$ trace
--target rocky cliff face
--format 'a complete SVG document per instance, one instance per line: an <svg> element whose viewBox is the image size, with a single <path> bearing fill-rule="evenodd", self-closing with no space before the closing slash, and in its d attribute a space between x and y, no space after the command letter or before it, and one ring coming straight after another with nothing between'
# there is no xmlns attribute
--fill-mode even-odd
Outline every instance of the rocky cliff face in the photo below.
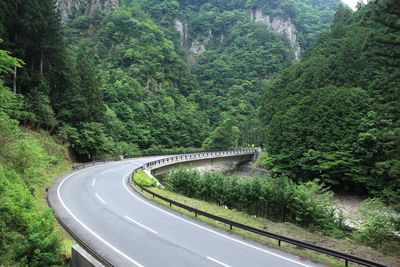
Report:
<svg viewBox="0 0 400 267"><path fill-rule="evenodd" d="M284 18L277 16L271 20L270 15L264 14L260 8L251 10L251 19L255 21L261 21L265 23L269 27L273 29L277 32L286 35L289 40L290 40L295 57L297 62L300 58L301 53L300 48L297 40L296 31L295 25L291 22L290 18Z"/></svg>
<svg viewBox="0 0 400 267"><path fill-rule="evenodd" d="M74 11L79 12L80 10L84 10L84 15L91 16L93 15L96 9L102 11L107 14L111 13L111 12L119 7L119 0L106 0L102 1L98 0L89 0L88 3L78 0L58 0L57 3L61 13L61 19L64 24L67 22ZM84 2L86 6L81 6Z"/></svg>
<svg viewBox="0 0 400 267"><path fill-rule="evenodd" d="M250 16L253 21L260 21L265 23L269 27L273 29L278 33L285 35L289 40L291 44L294 55L296 61L300 60L301 53L299 44L297 38L295 25L292 22L290 18L286 18L278 16L272 18L269 14L264 14L260 8L256 8L251 10ZM195 64L195 58L205 52L207 43L211 40L212 36L211 29L208 36L198 35L190 42L188 38L190 34L188 30L188 26L187 22L179 19L175 19L175 26L176 30L180 33L180 39L182 47L186 50L189 65ZM221 39L221 43L224 37L222 34Z"/></svg>
<svg viewBox="0 0 400 267"><path fill-rule="evenodd" d="M210 40L212 36L211 29L208 36L198 35L189 45L188 42L188 26L186 21L182 21L178 19L175 19L175 26L176 30L180 33L180 39L182 47L186 50L189 65L191 65L195 63L195 58L200 55L204 52L206 51L206 45Z"/></svg>

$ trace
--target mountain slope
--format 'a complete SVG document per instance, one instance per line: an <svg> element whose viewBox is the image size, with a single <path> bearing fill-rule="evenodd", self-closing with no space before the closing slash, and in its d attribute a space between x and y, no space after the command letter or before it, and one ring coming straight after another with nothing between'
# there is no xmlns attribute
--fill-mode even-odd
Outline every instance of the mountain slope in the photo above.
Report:
<svg viewBox="0 0 400 267"><path fill-rule="evenodd" d="M160 25L164 27L173 40L180 39L174 44L184 48L187 62L191 67L191 71L198 82L201 96L200 103L201 109L206 110L209 118L211 129L215 128L228 119L232 119L240 130L239 145L258 144L262 142L263 134L256 115L263 82L281 72L299 59L302 52L313 44L318 34L328 29L339 1L305 1L301 2L281 1L174 1L141 0L141 6Z"/></svg>
<svg viewBox="0 0 400 267"><path fill-rule="evenodd" d="M398 140L399 134L399 94L398 58L392 56L399 47L398 42L387 42L386 38L390 38L399 33L391 23L384 23L379 21L399 21L396 12L400 7L394 1L388 0L366 6L354 13L341 7L337 11L330 32L321 35L315 47L306 54L303 60L266 85L260 110L262 119L266 126L267 136L267 148L269 155L265 162L268 167L301 181L319 178L335 187L374 195L385 198L388 202L399 203L399 153L400 149ZM373 56L377 51L371 42L381 46L377 55ZM383 9L387 5L393 7Z"/></svg>

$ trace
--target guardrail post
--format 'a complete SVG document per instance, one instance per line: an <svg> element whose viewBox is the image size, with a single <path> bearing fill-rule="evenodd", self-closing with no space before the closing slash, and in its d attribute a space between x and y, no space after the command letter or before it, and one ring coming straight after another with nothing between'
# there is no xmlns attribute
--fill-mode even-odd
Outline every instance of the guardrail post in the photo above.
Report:
<svg viewBox="0 0 400 267"><path fill-rule="evenodd" d="M315 251L339 258L341 260L345 259L345 266L349 266L349 261L352 262L367 266L379 266L386 267L385 265L378 263L352 255L336 251L316 245L297 240L283 236L278 235L259 229L249 226L243 225L239 223L204 212L195 209L178 202L176 202L178 206L187 210L195 213L196 218L199 212L200 212L202 216L208 217L223 223L230 226L230 230L233 230L233 225L238 228L242 229L278 240L278 246L281 246L281 241L286 242L290 244L295 245ZM129 180L132 184L132 180L137 185L138 185L142 192L145 191L152 194L153 198L157 197L169 203L169 206L172 207L173 200L157 195L157 194L146 189L136 183L135 179ZM139 167L132 172L132 179L137 170L142 169L142 167ZM216 152L211 152L215 155L219 154L220 155L225 152L220 151ZM238 151L239 154L245 154L244 150L240 150L242 151ZM146 163L152 165L157 161ZM252 151L251 149L246 151Z"/></svg>

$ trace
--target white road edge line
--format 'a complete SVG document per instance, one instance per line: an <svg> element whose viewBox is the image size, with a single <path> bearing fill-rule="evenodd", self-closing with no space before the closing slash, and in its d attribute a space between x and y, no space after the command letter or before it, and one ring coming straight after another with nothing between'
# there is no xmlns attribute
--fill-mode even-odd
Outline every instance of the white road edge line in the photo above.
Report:
<svg viewBox="0 0 400 267"><path fill-rule="evenodd" d="M69 178L78 173L73 173L64 178L64 179L60 184L57 189L57 194L60 201L63 206L68 213L83 227L93 235L113 250L132 263L139 267L143 267L143 265L142 265L125 254L113 246L88 227L77 218L68 208L65 204L61 197L60 193L60 189L63 183ZM87 170L90 168L86 169Z"/></svg>
<svg viewBox="0 0 400 267"><path fill-rule="evenodd" d="M126 177L132 173L130 172L126 174L125 174L123 178L122 182L126 190L134 197L143 203L173 217L186 222L195 226L202 229L220 236L238 243L257 250L283 259L297 264L302 266L309 267L311 266L285 257L268 251L247 243L241 241L225 235L212 230L182 218L162 209L151 204L142 199L137 196L127 187L127 183L125 183Z"/></svg>
<svg viewBox="0 0 400 267"><path fill-rule="evenodd" d="M217 260L212 258L208 256L206 258L212 261L225 267L230 267L230 266Z"/></svg>
<svg viewBox="0 0 400 267"><path fill-rule="evenodd" d="M100 201L104 204L106 204L106 203L96 192L95 194Z"/></svg>
<svg viewBox="0 0 400 267"><path fill-rule="evenodd" d="M92 186L94 186L96 181L96 178L94 178L92 184Z"/></svg>
<svg viewBox="0 0 400 267"><path fill-rule="evenodd" d="M159 233L154 230L140 223L129 217L125 215L124 217L130 221L136 224L149 231L155 234L157 234Z"/></svg>

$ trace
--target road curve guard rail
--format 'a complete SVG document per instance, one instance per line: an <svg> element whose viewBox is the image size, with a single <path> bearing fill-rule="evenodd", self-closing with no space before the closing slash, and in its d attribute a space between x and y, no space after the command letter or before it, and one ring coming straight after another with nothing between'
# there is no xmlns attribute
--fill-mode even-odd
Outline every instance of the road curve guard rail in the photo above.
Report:
<svg viewBox="0 0 400 267"><path fill-rule="evenodd" d="M208 153L208 155L216 154L227 155L228 155L228 153L238 152L242 151L242 153L250 151L252 151L252 153L258 153L258 150L252 149L227 150L225 149L217 149L215 150L209 150L205 151L201 150L197 151L197 150L182 151L172 152L163 152L145 153L141 153L135 154L125 155L119 158L110 158L106 159L96 160L89 162L78 164L73 165L72 168L74 170L82 168L89 166L108 162L117 161L124 159L129 159L143 157L159 156L178 155L185 155L189 157L193 157L193 159L198 155Z"/></svg>
<svg viewBox="0 0 400 267"><path fill-rule="evenodd" d="M246 155L256 155L258 152L258 150L252 149L242 149L238 150L232 150L210 151L203 151L194 153L182 154L169 157L152 161L145 164L145 169L154 169L168 165L184 162L199 160L208 159L228 157L232 157Z"/></svg>
<svg viewBox="0 0 400 267"><path fill-rule="evenodd" d="M175 201L160 195L142 186L136 182L134 178L134 174L139 170L143 169L143 167L138 167L133 171L129 180L130 185L133 187L132 181L137 186L143 191L147 192L153 196L165 201L172 207L172 205L179 207L194 213L196 218L199 215L201 215L226 224L229 225L231 230L235 227L251 232L277 240L280 247L282 241L284 242L304 248L305 248L345 260L345 266L348 266L349 262L353 262L362 265L366 266L381 267L386 267L386 265L374 262L370 260L324 247L309 243L294 239L266 231L223 218L194 208ZM162 161L157 160L152 162L146 163L150 166L154 166L156 164L162 164ZM174 162L170 161L171 165Z"/></svg>

